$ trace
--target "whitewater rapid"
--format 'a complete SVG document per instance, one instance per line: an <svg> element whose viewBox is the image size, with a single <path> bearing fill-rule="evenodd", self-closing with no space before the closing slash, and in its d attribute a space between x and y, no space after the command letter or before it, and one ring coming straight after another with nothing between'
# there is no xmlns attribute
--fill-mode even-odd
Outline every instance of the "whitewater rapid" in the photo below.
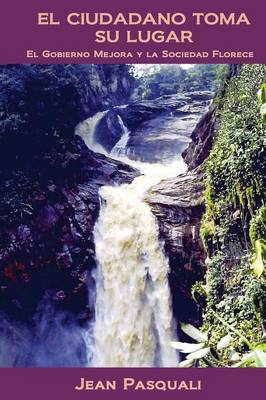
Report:
<svg viewBox="0 0 266 400"><path fill-rule="evenodd" d="M93 330L93 351L92 366L99 367L169 367L176 366L178 362L178 356L170 343L174 338L174 323L172 315L171 298L168 282L168 260L163 249L163 245L159 239L159 234L156 220L148 204L143 200L148 189L163 179L176 176L186 170L186 166L181 158L169 165L151 164L129 160L126 156L126 145L130 133L125 126L120 140L113 150L110 156L138 168L143 175L138 177L130 184L125 184L118 186L106 186L100 189L101 208L99 216L94 229L94 236L97 267L95 272L96 290L95 319ZM95 127L103 115L96 114L92 125ZM97 148L87 136L87 142L95 152Z"/></svg>

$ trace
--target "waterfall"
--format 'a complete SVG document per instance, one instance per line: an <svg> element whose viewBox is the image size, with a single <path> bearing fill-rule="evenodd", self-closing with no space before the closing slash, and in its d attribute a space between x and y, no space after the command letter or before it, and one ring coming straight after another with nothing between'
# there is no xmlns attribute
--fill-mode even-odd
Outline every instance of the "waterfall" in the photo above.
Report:
<svg viewBox="0 0 266 400"><path fill-rule="evenodd" d="M76 134L77 134L82 137L88 147L92 150L99 153L107 155L106 151L99 143L95 142L94 134L97 126L100 121L108 111L103 111L97 113L91 117L80 123L76 128Z"/></svg>
<svg viewBox="0 0 266 400"><path fill-rule="evenodd" d="M118 116L118 122L120 126L122 131L122 135L120 139L113 148L110 154L112 155L110 156L118 156L125 155L126 153L126 147L130 136L130 132L126 126L125 126L123 121L119 114Z"/></svg>
<svg viewBox="0 0 266 400"><path fill-rule="evenodd" d="M76 128L76 134L82 137L88 147L92 150L101 154L108 155L107 151L100 144L95 141L95 132L98 124L101 120L108 112L108 111L99 112L94 115L86 120L80 123ZM126 148L129 138L130 132L124 123L120 115L117 115L118 121L122 134L120 139L113 148L110 154L114 158L122 156L126 154Z"/></svg>
<svg viewBox="0 0 266 400"><path fill-rule="evenodd" d="M161 165L143 165L143 171L145 175L138 177L130 184L125 184L118 187L103 187L100 192L102 203L99 217L94 230L95 245L98 267L96 273L96 313L94 331L94 343L93 366L100 367L150 367L154 366L169 367L177 365L177 356L175 350L171 348L170 342L174 339L174 328L172 319L171 298L168 283L168 261L164 253L162 244L159 240L157 224L149 206L143 200L146 190L166 177L174 176L184 170L184 165L182 161L178 161L174 165L166 167Z"/></svg>
<svg viewBox="0 0 266 400"><path fill-rule="evenodd" d="M120 139L112 150L111 156L136 168L140 169L143 175L138 177L130 184L124 184L118 187L103 186L100 191L101 205L99 216L94 229L94 237L97 268L94 272L96 288L95 320L93 330L93 343L90 335L86 335L88 353L92 358L91 365L95 367L173 367L177 365L178 356L170 343L174 338L174 326L172 315L171 297L168 282L168 261L159 238L157 222L149 206L144 200L145 194L149 188L158 183L163 179L176 176L186 170L186 166L181 158L169 165L145 163L128 159L126 155L126 147L130 133L119 116L119 123L123 133ZM76 133L83 137L88 147L95 151L107 154L94 140L94 133L98 123L106 112L101 112L82 123L77 127Z"/></svg>

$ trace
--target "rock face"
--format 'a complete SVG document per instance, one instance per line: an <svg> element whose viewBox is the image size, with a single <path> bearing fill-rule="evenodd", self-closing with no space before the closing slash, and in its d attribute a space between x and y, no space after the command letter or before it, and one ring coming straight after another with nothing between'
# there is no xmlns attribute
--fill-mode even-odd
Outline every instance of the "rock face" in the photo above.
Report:
<svg viewBox="0 0 266 400"><path fill-rule="evenodd" d="M126 65L73 65L69 66L57 65L44 66L38 65L1 66L2 82L0 104L1 117L0 132L0 314L0 366L87 366L89 356L81 325L85 327L88 335L88 324L94 313L94 281L90 271L95 267L93 230L100 206L98 191L101 186L131 182L139 173L129 166L90 151L81 138L75 135L75 126L87 117L105 109L124 103L131 93L132 80Z"/></svg>
<svg viewBox="0 0 266 400"><path fill-rule="evenodd" d="M184 321L196 324L200 322L201 317L199 308L192 298L191 293L191 286L197 281L203 279L205 255L202 242L199 235L201 218L204 210L204 199L203 195L204 185L203 179L204 175L200 170L195 172L181 175L175 178L167 179L152 188L147 195L146 200L150 205L154 214L158 219L160 235L165 245L165 251L169 258L170 270L169 282L172 294L174 315L178 321Z"/></svg>
<svg viewBox="0 0 266 400"><path fill-rule="evenodd" d="M192 93L185 96L168 96L155 101L156 105L164 106L164 110L155 118L151 115L148 120L133 129L128 148L133 144L137 147L140 143L140 151L137 150L138 156L145 158L145 154L153 154L148 160L153 161L162 158L173 158L184 151L183 155L191 172L174 178L165 180L151 189L147 195L146 200L150 205L158 221L160 236L164 242L166 254L168 255L170 268L169 281L172 295L174 316L179 321L185 321L197 325L201 323L201 309L193 299L191 289L194 283L203 279L205 268L204 262L206 257L202 241L200 237L200 228L201 220L204 210L204 171L200 166L209 153L215 132L218 126L218 121L215 106L210 105L208 112L207 107L211 97L211 93ZM151 134L147 136L142 135L146 130Z"/></svg>
<svg viewBox="0 0 266 400"><path fill-rule="evenodd" d="M133 130L138 127L141 123L153 118L161 113L170 112L176 113L176 112L180 111L180 113L190 111L193 102L199 102L194 105L198 105L200 107L205 104L206 105L212 97L212 93L207 91L203 92L193 92L181 94L173 95L166 95L156 99L139 102L132 103L126 106L121 107L117 107L121 116L130 129ZM197 112L196 108L194 111Z"/></svg>
<svg viewBox="0 0 266 400"><path fill-rule="evenodd" d="M212 96L211 92L193 92L182 95L176 95L166 96L150 101L137 102L121 107L117 107L106 113L97 126L95 133L95 139L109 152L119 140L124 131L121 125L121 120L130 133L126 148L127 156L132 159L147 162L165 162L173 159L185 149L190 141L190 135L201 115L207 110L207 106ZM108 136L105 135L108 130Z"/></svg>
<svg viewBox="0 0 266 400"><path fill-rule="evenodd" d="M115 106L126 103L131 93L133 78L130 77L125 66L121 65L112 66L95 64L86 65L87 86L86 84L81 94L82 96L82 101L84 109L84 115L92 115L99 111Z"/></svg>
<svg viewBox="0 0 266 400"><path fill-rule="evenodd" d="M170 180L163 181L149 192L147 200L158 220L160 235L165 244L165 251L169 258L170 270L169 281L172 295L174 315L178 321L184 321L200 326L202 311L192 297L191 289L194 283L203 279L205 271L205 262L206 255L200 235L201 220L204 212L204 175L202 163L208 156L219 123L215 106L211 105L209 109L200 119L191 135L192 140L188 147L182 154L190 172Z"/></svg>
<svg viewBox="0 0 266 400"><path fill-rule="evenodd" d="M95 134L94 140L98 143L110 154L111 151L122 136L124 132L122 120L118 112L114 109L110 110L112 111L107 112L99 122L95 130L94 136Z"/></svg>
<svg viewBox="0 0 266 400"><path fill-rule="evenodd" d="M226 89L226 85L230 80L231 78L239 73L241 66L239 65L230 65L228 71L228 72L222 87L220 89L218 94L215 98L215 100L209 108L209 109L201 118L198 122L191 135L191 142L187 148L184 151L182 155L184 159L188 166L188 170L192 170L202 164L205 159L208 158L215 136L215 135L219 128L220 123L219 118L219 102L223 97Z"/></svg>
<svg viewBox="0 0 266 400"><path fill-rule="evenodd" d="M192 170L202 164L202 163L208 156L212 146L215 134L219 127L219 119L215 105L212 105L209 109L207 113L203 115L193 131L191 137L191 142L188 148L184 151L182 155L185 161L188 165L189 170Z"/></svg>
<svg viewBox="0 0 266 400"><path fill-rule="evenodd" d="M204 210L204 162L208 157L220 123L219 118L219 108L226 89L226 82L239 73L240 67L236 65L231 65L223 87L220 90L207 112L203 114L190 135L191 142L182 155L188 166L188 173L171 180L165 180L150 190L147 196L147 200L158 220L160 234L165 243L165 250L169 257L170 269L170 275L169 279L172 292L174 314L178 320L191 322L196 325L200 322L202 311L193 300L191 290L193 283L203 278L205 271L204 261L206 257L200 234L201 221Z"/></svg>
<svg viewBox="0 0 266 400"><path fill-rule="evenodd" d="M25 171L11 177L2 182L2 194L6 201L1 210L1 220L0 239L1 243L0 258L1 277L0 282L0 295L2 308L18 318L26 319L31 316L46 290L52 290L52 299L58 307L72 311L79 316L80 320L88 318L88 297L85 271L90 270L95 266L93 236L93 227L98 215L99 205L98 189L101 185L128 183L139 173L129 166L94 153L87 148L81 138L76 137L65 145L65 150L54 149L48 154L33 163L31 171Z"/></svg>
<svg viewBox="0 0 266 400"><path fill-rule="evenodd" d="M0 103L1 114L4 121L1 125L0 170L0 292L1 311L22 320L31 320L39 302L48 290L56 307L72 311L79 320L85 320L89 314L88 297L85 271L90 270L95 265L92 235L99 208L98 190L100 186L129 182L139 173L128 166L94 153L87 148L82 139L75 135L74 128L79 121L96 112L124 103L131 93L132 79L125 65L111 66L107 65L43 66L12 66L0 66L4 78Z"/></svg>

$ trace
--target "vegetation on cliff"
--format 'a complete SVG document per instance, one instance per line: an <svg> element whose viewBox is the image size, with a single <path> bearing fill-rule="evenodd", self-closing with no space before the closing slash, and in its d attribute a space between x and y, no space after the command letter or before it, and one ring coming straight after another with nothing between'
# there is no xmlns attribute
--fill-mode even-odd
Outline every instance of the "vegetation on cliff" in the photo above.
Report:
<svg viewBox="0 0 266 400"><path fill-rule="evenodd" d="M264 268L265 260L266 214L265 208L266 172L265 120L263 112L264 92L259 92L266 80L266 65L243 65L239 74L230 80L223 99L219 101L221 123L207 165L206 209L202 226L202 234L208 254L206 284L204 288L207 294L207 304L204 320L204 329L208 332L210 345L215 345L231 328L237 328L250 343L263 343L265 339L265 325L266 285ZM241 337L234 335L234 350L241 353L248 349ZM223 355L225 360L230 361L230 352L228 348Z"/></svg>
<svg viewBox="0 0 266 400"><path fill-rule="evenodd" d="M74 134L75 127L81 120L98 112L126 102L130 97L133 86L131 67L123 65L0 65L1 94L0 98L0 239L2 247L0 253L0 297L2 309L17 319L30 320L46 291L60 309L70 310L82 323L93 315L93 304L89 310L87 290L83 272L95 267L93 229L100 207L98 192L99 186L131 182L137 172L121 162L112 160L89 150L81 138ZM199 349L201 354L187 357L190 365L220 367L239 365L243 359L243 354L265 350L265 308L266 208L265 204L266 174L265 153L266 83L266 65L244 65L226 80L209 113L197 126L203 135L194 137L198 147L189 153L189 157L199 158L197 163L191 161L192 169L200 164L208 155L214 139L214 143L208 162L188 175L184 191L184 175L181 182L170 180L161 195L157 212L161 219L160 232L164 238L171 271L170 284L173 295L173 311L178 320L193 322L200 306L204 307L204 320L201 333L185 326L184 333L200 343L188 345L190 349ZM146 66L146 73L137 77L135 99L151 99L159 96L180 93L181 108L185 91L206 90L215 91L227 67L215 65L198 65L186 71L179 66ZM150 116L179 114L176 104L171 108L161 107L157 100L156 105L140 102L139 110L135 103L119 108L123 121L127 119L129 130ZM190 296L190 289L195 280L203 280L205 252L198 234L201 217L204 211L203 196L203 169L206 173L205 212L202 223L201 234L208 254L206 280L195 283ZM253 358L242 364L246 366L260 365ZM106 123L102 132L110 131L110 124ZM195 324L201 324L199 315ZM161 128L156 119L156 129ZM194 300L201 304L195 307Z"/></svg>

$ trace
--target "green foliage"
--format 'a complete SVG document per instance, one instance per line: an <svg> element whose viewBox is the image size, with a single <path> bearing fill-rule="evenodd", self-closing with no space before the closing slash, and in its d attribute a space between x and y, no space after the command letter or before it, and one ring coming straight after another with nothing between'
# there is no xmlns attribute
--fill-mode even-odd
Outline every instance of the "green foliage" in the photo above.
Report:
<svg viewBox="0 0 266 400"><path fill-rule="evenodd" d="M205 217L202 222L201 230L201 234L205 248L205 249L211 253L211 247L214 242L216 233L216 228L214 220L209 215L205 214Z"/></svg>
<svg viewBox="0 0 266 400"><path fill-rule="evenodd" d="M178 93L180 88L180 84L184 77L186 73L184 69L177 65L159 65L155 66L151 65L152 66L146 66L143 70L141 76L137 79L136 83L135 98L147 99L151 99L166 95Z"/></svg>
<svg viewBox="0 0 266 400"><path fill-rule="evenodd" d="M199 302L201 305L202 301L204 304L207 297L207 293L205 285L201 282L200 281L196 281L193 285L191 289L191 293L192 297L195 302Z"/></svg>
<svg viewBox="0 0 266 400"><path fill-rule="evenodd" d="M257 343L252 345L238 330L231 326L224 320L214 313L214 315L225 328L227 332L219 341L215 346L210 346L209 343L208 335L189 324L185 324L181 325L181 329L192 339L198 343L171 342L172 347L187 355L185 360L179 363L177 367L195 367L199 365L207 367L266 367L266 351L262 351L266 349L266 344ZM233 344L235 336L236 337L247 345L249 351L242 355L236 351ZM225 358L225 350L227 355Z"/></svg>
<svg viewBox="0 0 266 400"><path fill-rule="evenodd" d="M79 118L82 106L80 102L79 93L84 77L82 68L75 66L53 65L42 66L38 65L13 65L9 66L1 66L1 91L0 104L1 114L0 133L1 137L6 134L24 134L31 129L38 129L39 134L46 134L61 129L68 131L72 130Z"/></svg>
<svg viewBox="0 0 266 400"><path fill-rule="evenodd" d="M226 72L228 66L223 66L215 64L210 65L201 64L203 65L197 65L187 70L184 69L178 65L147 65L142 67L142 69L138 68L136 86L134 97L137 99L151 99L166 95L188 92L205 90L216 91Z"/></svg>
<svg viewBox="0 0 266 400"><path fill-rule="evenodd" d="M255 243L254 248L255 246L255 254L252 263L252 265L255 275L259 277L263 274L265 265L266 257L266 241L262 239L258 240L256 240Z"/></svg>
<svg viewBox="0 0 266 400"><path fill-rule="evenodd" d="M185 92L203 90L208 90L216 92L220 84L223 80L226 74L227 70L227 65L209 64L202 64L200 65L196 65L192 68L187 70L185 78L181 84L181 90Z"/></svg>
<svg viewBox="0 0 266 400"><path fill-rule="evenodd" d="M266 205L262 205L256 212L253 216L250 222L249 232L249 236L252 244L255 245L256 240L266 237Z"/></svg>
<svg viewBox="0 0 266 400"><path fill-rule="evenodd" d="M226 333L224 326L220 324L219 317L233 328L237 328L247 339L250 342L260 342L263 336L261 326L266 299L265 286L261 280L253 273L250 262L250 255L234 258L221 252L217 252L215 256L208 260L206 280L207 302L204 318L204 330L208 333L210 346L215 346L218 342ZM236 341L234 344L238 351L242 352L244 349L241 342Z"/></svg>
<svg viewBox="0 0 266 400"><path fill-rule="evenodd" d="M208 189L211 194L207 207L211 207L211 202L218 201L223 198L225 203L235 203L235 207L239 206L243 208L249 208L251 212L260 205L265 189L265 177L266 169L265 160L266 152L264 140L265 140L265 132L261 123L259 106L256 97L257 90L266 79L266 66L262 65L246 65L242 67L240 75L232 79L225 97L223 109L221 113L221 126L218 133L214 147L211 153L208 165L208 176L207 183Z"/></svg>
<svg viewBox="0 0 266 400"><path fill-rule="evenodd" d="M265 125L266 121L266 83L262 85L260 90L258 92L258 98L260 105L260 112L262 119L262 120Z"/></svg>
<svg viewBox="0 0 266 400"><path fill-rule="evenodd" d="M204 326L209 334L210 345L214 347L226 332L213 316L214 312L231 326L237 327L250 342L260 342L263 336L261 327L266 302L264 277L266 220L265 195L266 159L265 136L265 127L261 118L260 105L257 99L257 93L266 79L266 65L243 65L239 74L229 81L225 95L220 104L220 127L210 157L207 168L206 210L202 226L202 235L211 260L207 264L207 285L208 291L206 312L204 318ZM245 351L245 347L236 336L234 344L236 351L241 354ZM263 101L265 94L262 89L261 94L261 101ZM223 356L228 358L228 353Z"/></svg>
<svg viewBox="0 0 266 400"><path fill-rule="evenodd" d="M37 152L44 151L56 140L60 137L65 138L73 136L74 128L82 114L83 107L81 102L82 78L78 75L76 66L52 65L43 66L39 65L2 65L0 69L1 90L0 95L0 144L2 169L7 168L9 164L13 167L20 161L24 163Z"/></svg>
<svg viewBox="0 0 266 400"><path fill-rule="evenodd" d="M221 249L225 243L237 239L246 250L250 249L250 239L254 246L255 240L265 237L265 187L266 167L265 126L261 120L260 105L257 99L257 94L260 87L260 102L264 101L265 95L266 65L243 65L240 74L231 79L222 102L223 104L220 114L221 125L207 165L206 211L202 226L202 235L210 251L215 243L217 250ZM214 229L210 230L211 225L216 227L215 236Z"/></svg>

